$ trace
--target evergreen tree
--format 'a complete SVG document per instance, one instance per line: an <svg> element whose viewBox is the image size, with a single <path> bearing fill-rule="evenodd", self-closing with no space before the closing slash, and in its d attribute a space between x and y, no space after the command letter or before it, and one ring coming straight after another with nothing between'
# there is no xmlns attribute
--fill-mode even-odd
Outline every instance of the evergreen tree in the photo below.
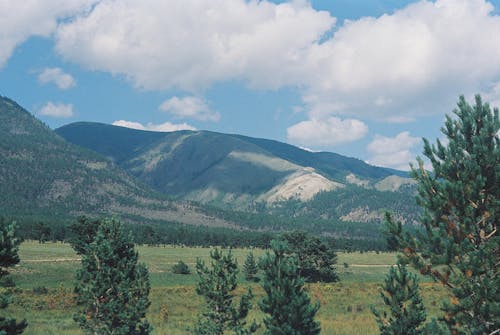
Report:
<svg viewBox="0 0 500 335"><path fill-rule="evenodd" d="M234 291L237 286L237 278L238 270L237 263L230 250L226 255L218 249L216 249L210 253L211 259L211 266L207 267L204 262L198 259L196 267L197 272L200 278L196 288L197 293L205 298L207 309L202 315L196 326L195 334L200 335L218 335L227 334L227 330L234 334L242 335L254 333L257 329L255 321L247 328L245 320L252 305L253 294L250 289L241 298L238 308L235 307L234 301Z"/></svg>
<svg viewBox="0 0 500 335"><path fill-rule="evenodd" d="M51 229L47 224L42 222L38 222L35 226L35 233L38 239L39 243L44 243L48 241L49 241L51 234Z"/></svg>
<svg viewBox="0 0 500 335"><path fill-rule="evenodd" d="M318 238L310 235L302 231L295 231L281 235L281 239L287 242L289 252L295 254L297 258L299 275L304 278L306 282L335 282L339 280L335 265L337 261L337 256L332 246L325 243Z"/></svg>
<svg viewBox="0 0 500 335"><path fill-rule="evenodd" d="M172 272L175 274L181 274L186 275L191 273L191 272L188 265L184 262L181 260L179 260L177 264L175 264L172 268Z"/></svg>
<svg viewBox="0 0 500 335"><path fill-rule="evenodd" d="M20 242L14 235L15 227L15 223L8 223L4 218L0 217L0 279L5 278L8 274L7 268L11 267L19 263L18 248ZM26 320L17 323L15 319L3 316L0 316L0 334L9 335L21 334L27 326ZM5 309L9 305L10 297L7 293L0 293L0 309Z"/></svg>
<svg viewBox="0 0 500 335"><path fill-rule="evenodd" d="M75 315L75 319L86 334L139 335L150 334L151 328L145 317L146 310L150 304L148 297L150 286L147 268L142 264L137 264L138 256L130 237L125 236L122 230L120 222L115 220L103 220L98 227L94 240L83 250L81 266L76 275L77 283L75 289L77 303L80 307L79 313Z"/></svg>
<svg viewBox="0 0 500 335"><path fill-rule="evenodd" d="M319 303L312 305L309 296L304 290L304 280L299 276L296 257L287 255L289 248L285 242L280 240L275 240L271 242L272 254L268 252L262 260L260 265L264 272L263 287L267 295L260 303L260 307L263 312L269 315L264 321L266 328L264 335L314 335L320 333L320 324L314 319L315 315L319 308Z"/></svg>
<svg viewBox="0 0 500 335"><path fill-rule="evenodd" d="M258 269L257 263L256 262L252 251L251 250L248 254L243 267L243 271L245 276L245 280L257 282L259 281L259 277L257 277Z"/></svg>
<svg viewBox="0 0 500 335"><path fill-rule="evenodd" d="M417 276L408 272L405 266L398 263L396 267L392 267L387 275L381 296L385 304L389 310L389 315L386 310L382 311L373 310L377 320L381 335L420 335L424 334L422 326L426 318L425 308L420 295Z"/></svg>
<svg viewBox="0 0 500 335"><path fill-rule="evenodd" d="M70 227L72 234L72 236L69 242L78 255L84 254L86 249L94 240L98 229L102 221L96 219L92 219L82 216L77 219L77 222L71 225Z"/></svg>
<svg viewBox="0 0 500 335"><path fill-rule="evenodd" d="M402 261L409 261L423 274L431 276L450 288L452 297L443 307L445 314L443 318L452 334L488 334L497 332L500 328L500 283L497 266L500 260L500 243L497 224L500 220L500 167L499 134L500 125L498 109L491 110L488 104L483 104L480 96L476 96L475 105L471 107L462 96L454 113L456 117L447 116L443 131L449 143L443 144L438 140L435 146L424 139L424 155L430 160L433 170L432 174L425 170L423 161L418 158L419 168L412 167L412 174L418 183L418 191L417 202L424 210L420 220L424 229L423 233L413 236L402 230L401 222L388 221L389 229L398 239L399 245L404 254Z"/></svg>

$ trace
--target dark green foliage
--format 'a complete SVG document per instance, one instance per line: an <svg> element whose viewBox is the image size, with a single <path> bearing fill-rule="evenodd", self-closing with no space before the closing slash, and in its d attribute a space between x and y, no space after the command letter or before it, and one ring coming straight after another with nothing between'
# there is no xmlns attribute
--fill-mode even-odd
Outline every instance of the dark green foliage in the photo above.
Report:
<svg viewBox="0 0 500 335"><path fill-rule="evenodd" d="M10 275L7 274L7 275L0 277L0 287L15 287L15 283L13 279Z"/></svg>
<svg viewBox="0 0 500 335"><path fill-rule="evenodd" d="M381 294L384 303L388 310L381 311L373 310L377 320L381 335L420 335L424 334L422 326L426 318L425 308L420 295L417 276L408 272L405 266L398 263L396 267L391 268L385 280L385 284L382 289Z"/></svg>
<svg viewBox="0 0 500 335"><path fill-rule="evenodd" d="M184 262L181 260L179 260L177 264L175 264L172 268L173 273L176 274L181 274L186 275L191 273L191 272L188 265Z"/></svg>
<svg viewBox="0 0 500 335"><path fill-rule="evenodd" d="M77 222L71 225L70 229L72 233L72 236L69 241L72 247L76 252L78 254L84 254L89 245L94 241L96 234L101 223L101 221L96 219L92 219L82 216L77 219Z"/></svg>
<svg viewBox="0 0 500 335"><path fill-rule="evenodd" d="M247 257L243 266L243 271L246 280L251 281L257 282L261 279L257 276L258 270L259 270L252 251L250 251L247 256Z"/></svg>
<svg viewBox="0 0 500 335"><path fill-rule="evenodd" d="M84 250L82 257L82 267L78 270L76 275L77 283L75 289L77 303L80 307L79 313L75 315L75 319L86 334L141 335L150 334L151 327L145 318L145 314L150 303L148 299L150 287L148 271L143 264L137 264L138 255L128 237L123 232L120 222L113 220L104 220L99 225L94 240Z"/></svg>
<svg viewBox="0 0 500 335"><path fill-rule="evenodd" d="M435 319L432 319L429 323L425 325L424 334L429 335L450 335L450 333L447 327L442 323Z"/></svg>
<svg viewBox="0 0 500 335"><path fill-rule="evenodd" d="M427 172L423 167L423 162L419 159L419 168L413 168L412 173L418 184L418 193L417 202L424 210L421 220L425 230L415 238L402 230L402 225L389 220L390 231L397 237L401 249L404 253L403 261L409 261L423 274L428 275L450 287L452 298L442 306L445 313L443 318L452 334L490 334L500 329L500 280L498 274L498 265L500 261L498 223L500 219L500 160L499 137L500 124L498 109L491 110L488 104L483 104L480 97L476 96L475 105L471 106L461 97L453 118L448 116L442 130L449 142L445 145L438 140L435 146L424 140L424 155L432 162L433 173Z"/></svg>
<svg viewBox="0 0 500 335"><path fill-rule="evenodd" d="M289 248L285 242L280 240L272 240L271 245L272 253L267 252L259 265L264 272L264 276L262 285L266 295L260 303L260 309L268 315L264 320L266 328L265 335L314 335L320 333L320 324L314 318L319 308L319 303L312 305L308 294L304 289L304 280L299 276L297 262L297 258L288 254Z"/></svg>
<svg viewBox="0 0 500 335"><path fill-rule="evenodd" d="M3 279L9 274L7 269L19 263L18 248L20 242L14 235L15 227L15 223L9 223L2 217L0 217L0 278ZM27 322L24 320L18 323L17 323L15 319L3 316L0 316L0 334L9 335L21 334L27 326ZM0 293L0 309L5 309L9 305L10 297L7 293Z"/></svg>
<svg viewBox="0 0 500 335"><path fill-rule="evenodd" d="M197 272L200 278L196 288L197 293L205 298L207 308L197 323L195 331L195 335L219 335L231 333L241 335L250 334L256 331L257 326L254 322L248 327L245 320L252 305L251 301L253 297L252 291L248 289L247 293L242 296L238 307L235 307L234 298L234 291L237 286L237 278L238 270L237 263L230 250L226 253L216 249L210 253L211 259L211 266L207 267L204 263L198 259L196 267Z"/></svg>
<svg viewBox="0 0 500 335"><path fill-rule="evenodd" d="M402 186L398 191L380 191L376 189L347 184L346 187L327 192L321 192L316 195L309 201L291 200L255 209L261 212L266 212L275 215L291 217L305 217L316 220L321 218L333 221L343 216L347 216L355 210L364 209L366 212L364 219L360 214L357 220L362 222L364 221L372 223L382 223L383 219L383 213L388 210L404 217L407 223L414 223L417 219L420 210L415 201L415 185L408 185ZM366 236L361 227L355 227L359 229L353 235L361 233ZM381 213L371 218L368 213Z"/></svg>
<svg viewBox="0 0 500 335"><path fill-rule="evenodd" d="M294 254L297 258L299 275L309 282L334 282L339 280L335 265L337 261L337 256L332 246L323 242L318 238L301 231L294 231L294 232L282 234L280 238L287 242L289 252Z"/></svg>
<svg viewBox="0 0 500 335"><path fill-rule="evenodd" d="M35 227L35 233L38 239L39 243L44 243L48 241L49 241L51 234L51 229L47 224L42 222L38 222Z"/></svg>
<svg viewBox="0 0 500 335"><path fill-rule="evenodd" d="M337 248L342 249L347 243L351 244L353 250L387 250L386 243L384 236L381 233L379 224L375 223L368 224L363 222L345 222L332 218L326 219L320 218L321 214L317 217L314 213L309 216L309 211L282 211L278 208L282 205L278 204L277 207L273 207L271 214L266 214L266 209L260 209L255 213L223 209L212 206L203 206L202 208L204 213L210 216L214 216L253 230L277 232L300 230L306 231L317 235L321 235L326 233L333 234L338 237L335 244ZM286 202L291 203L304 204L299 201Z"/></svg>

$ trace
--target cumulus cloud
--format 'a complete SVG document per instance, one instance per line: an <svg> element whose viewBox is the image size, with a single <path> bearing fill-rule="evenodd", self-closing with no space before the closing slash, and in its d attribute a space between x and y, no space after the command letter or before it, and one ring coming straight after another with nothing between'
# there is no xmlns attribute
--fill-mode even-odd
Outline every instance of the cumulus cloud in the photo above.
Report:
<svg viewBox="0 0 500 335"><path fill-rule="evenodd" d="M201 121L220 121L220 115L218 112L211 110L206 101L200 98L192 96L179 98L177 97L173 97L165 101L160 105L159 109L168 113L178 118L182 118L195 119Z"/></svg>
<svg viewBox="0 0 500 335"><path fill-rule="evenodd" d="M133 129L144 130L162 132L169 132L183 130L195 130L197 129L186 123L179 124L175 124L167 122L160 124L147 123L146 125L140 124L142 123L137 122L122 120L118 120L111 123L114 125Z"/></svg>
<svg viewBox="0 0 500 335"><path fill-rule="evenodd" d="M366 117L409 120L421 115L448 112L459 94L482 91L500 78L500 16L494 14L494 5L484 0L452 0L418 1L390 14L347 21L332 33L336 20L329 13L315 10L307 1L295 1L276 4L266 1L223 0L211 1L138 1L130 0L116 1L102 0L91 12L64 23L58 28L56 48L61 55L88 68L123 75L136 86L148 89L179 89L195 92L222 81L243 80L252 88L274 89L286 86L298 88L310 118L320 119L332 116Z"/></svg>
<svg viewBox="0 0 500 335"><path fill-rule="evenodd" d="M288 3L276 4L266 1L225 0L209 1L186 0L180 1L129 0L115 1L103 0L93 8L92 12L59 26L57 37L57 51L66 58L94 70L100 70L123 75L139 87L150 89L161 89L178 88L190 91L196 91L225 80L244 80L252 87L272 89L288 85L300 85L309 70L306 62L311 46L316 45L323 35L333 27L335 20L328 12L314 10L307 1L295 1Z"/></svg>
<svg viewBox="0 0 500 335"><path fill-rule="evenodd" d="M52 117L57 118L69 118L73 116L74 115L73 110L73 106L72 104L68 104L48 102L48 103L43 106L39 111L40 115Z"/></svg>
<svg viewBox="0 0 500 335"><path fill-rule="evenodd" d="M367 151L371 154L371 158L367 162L374 165L393 168L401 170L409 170L409 163L415 160L416 155L410 150L422 141L420 138L411 136L409 132L405 131L393 137L387 137L376 135L372 142L367 147Z"/></svg>
<svg viewBox="0 0 500 335"><path fill-rule="evenodd" d="M500 77L500 34L494 33L500 31L500 17L493 14L493 5L483 0L438 0L434 2L422 1L410 5L389 15L384 15L378 18L365 18L347 22L326 42L312 49L311 54L316 60L315 80L311 81L305 91L304 100L316 118L323 112L315 106L333 103L341 106L337 112L351 115L379 117L414 117L419 115L449 112L459 94L477 90Z"/></svg>
<svg viewBox="0 0 500 335"><path fill-rule="evenodd" d="M94 1L90 0L75 0L71 1L61 0L40 1L38 0L4 0L0 2L0 13L3 13L0 22L0 69L4 66L15 48L31 36L49 37L57 29L58 20L63 19L86 10L87 10Z"/></svg>
<svg viewBox="0 0 500 335"><path fill-rule="evenodd" d="M300 122L288 128L287 133L288 140L293 143L303 146L319 147L334 146L343 143L355 141L363 137L368 132L368 127L361 121L353 119L348 119L344 120L335 117L331 117L325 120L320 120L314 119Z"/></svg>
<svg viewBox="0 0 500 335"><path fill-rule="evenodd" d="M43 84L54 83L59 89L65 90L74 87L76 83L75 79L69 74L64 72L61 68L44 68L38 76L38 81Z"/></svg>

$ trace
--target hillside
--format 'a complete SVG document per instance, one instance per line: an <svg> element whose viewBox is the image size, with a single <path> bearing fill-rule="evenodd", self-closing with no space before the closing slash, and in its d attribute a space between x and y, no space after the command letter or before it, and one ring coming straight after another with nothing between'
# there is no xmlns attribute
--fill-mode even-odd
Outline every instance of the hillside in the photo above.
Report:
<svg viewBox="0 0 500 335"><path fill-rule="evenodd" d="M131 177L117 166L97 153L69 143L56 134L16 103L8 98L0 97L0 215L37 219L45 218L56 219L65 219L83 214L98 215L118 215L127 221L138 222L175 221L183 223L222 226L233 226L227 222L202 214L197 206L172 202Z"/></svg>
<svg viewBox="0 0 500 335"><path fill-rule="evenodd" d="M414 220L416 209L414 205L412 183L407 173L369 165L360 160L326 152L311 152L277 141L204 131L149 132L96 123L80 122L61 127L55 131L70 142L95 151L109 158L126 171L157 191L180 199L191 200L223 208L284 216L336 219L360 222L380 221L384 210L394 210L402 216L409 216L409 223ZM329 207L325 205L325 198L332 200Z"/></svg>

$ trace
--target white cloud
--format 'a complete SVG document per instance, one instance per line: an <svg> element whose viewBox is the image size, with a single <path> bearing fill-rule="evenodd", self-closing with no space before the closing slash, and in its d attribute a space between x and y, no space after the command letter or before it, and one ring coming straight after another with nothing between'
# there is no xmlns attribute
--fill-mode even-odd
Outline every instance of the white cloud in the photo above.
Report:
<svg viewBox="0 0 500 335"><path fill-rule="evenodd" d="M31 0L2 0L0 3L0 13L2 13L0 20L0 69L4 66L15 48L26 40L31 36L49 37L56 29L58 20L63 19L88 9L92 2L96 2L91 0L51 0L47 1Z"/></svg>
<svg viewBox="0 0 500 335"><path fill-rule="evenodd" d="M304 92L304 101L314 117L320 117L324 111L317 107L333 103L340 106L335 113L357 116L413 118L420 115L439 114L450 112L460 94L477 91L500 77L500 16L492 14L493 6L484 0L439 0L416 2L403 9L375 18L364 18L354 21L348 21L336 31L332 38L309 50L315 69Z"/></svg>
<svg viewBox="0 0 500 335"><path fill-rule="evenodd" d="M90 69L124 75L136 86L148 89L178 89L196 92L221 81L244 80L251 88L274 89L286 86L298 88L310 118L326 118L333 115L338 116L411 119L419 116L449 112L460 94L482 91L500 78L500 16L493 14L493 5L483 0L453 0L419 1L393 13L374 18L368 17L346 22L331 35L336 20L326 12L316 11L306 0L275 4L265 1L223 0L207 1L186 0L182 1L116 1L102 0L89 14L60 25L57 34L57 49L61 55Z"/></svg>
<svg viewBox="0 0 500 335"><path fill-rule="evenodd" d="M57 68L45 68L38 76L38 81L43 84L53 83L61 89L64 90L74 87L76 85L76 81L74 79L70 74L66 73L61 69L56 67Z"/></svg>
<svg viewBox="0 0 500 335"><path fill-rule="evenodd" d="M330 118L323 120L314 119L300 122L288 128L287 133L288 140L302 146L320 147L333 146L343 143L355 141L363 137L368 132L368 127L361 121L353 119L342 120L335 117L330 117Z"/></svg>
<svg viewBox="0 0 500 335"><path fill-rule="evenodd" d="M73 105L71 104L56 103L56 104L49 102L43 106L39 111L40 115L52 117L57 118L69 118L73 116L74 115L73 110Z"/></svg>
<svg viewBox="0 0 500 335"><path fill-rule="evenodd" d="M335 20L329 13L316 11L305 1L293 1L288 3L276 4L266 1L224 0L205 1L191 0L174 1L134 0L110 1L104 0L97 4L89 15L83 15L60 26L57 35L57 50L66 58L94 70L100 70L123 75L139 87L150 89L161 89L178 88L190 91L197 91L220 81L233 80L244 80L252 87L274 89L287 85L300 86L309 69L306 62L311 46L317 45L322 36L333 27Z"/></svg>
<svg viewBox="0 0 500 335"><path fill-rule="evenodd" d="M409 132L405 131L400 133L394 137L387 137L376 135L372 142L367 147L367 151L371 154L371 158L367 162L374 165L393 168L401 170L409 170L409 163L415 161L416 155L410 150L422 141L420 138L411 136Z"/></svg>
<svg viewBox="0 0 500 335"><path fill-rule="evenodd" d="M198 120L203 121L220 121L220 114L210 109L206 101L200 98L192 96L182 97L184 98L173 97L165 101L160 105L159 109L168 113L178 118L185 118Z"/></svg>
<svg viewBox="0 0 500 335"><path fill-rule="evenodd" d="M117 120L112 123L113 125L118 126L135 129L142 130L154 131L163 132L169 132L183 130L195 130L197 129L186 123L179 124L175 124L167 122L160 124L147 123L146 125L140 124L142 123L137 122L122 120Z"/></svg>

